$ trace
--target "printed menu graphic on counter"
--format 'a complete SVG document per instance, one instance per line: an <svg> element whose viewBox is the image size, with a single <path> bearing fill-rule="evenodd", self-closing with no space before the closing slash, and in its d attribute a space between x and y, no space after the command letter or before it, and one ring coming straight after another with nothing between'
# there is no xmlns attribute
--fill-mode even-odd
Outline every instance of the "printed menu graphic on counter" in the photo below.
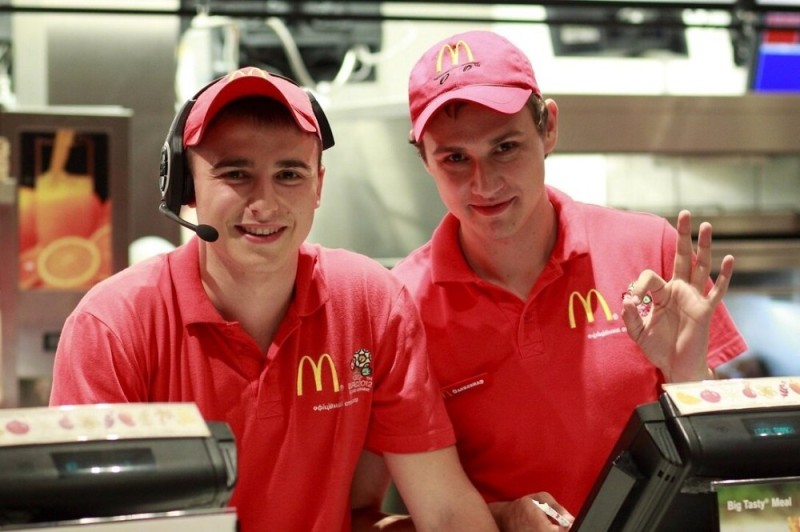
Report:
<svg viewBox="0 0 800 532"><path fill-rule="evenodd" d="M749 531L770 532L800 532L800 479L792 481L758 482L748 483L713 483L713 489L717 492L720 532L742 532Z"/></svg>
<svg viewBox="0 0 800 532"><path fill-rule="evenodd" d="M0 409L0 447L54 443L66 443L84 441L183 437L207 437L211 434L195 403L122 403L118 404L107 404L9 409Z"/></svg>
<svg viewBox="0 0 800 532"><path fill-rule="evenodd" d="M20 135L21 155L18 195L19 241L19 288L23 290L79 290L88 288L112 274L111 253L111 204L108 187L109 166L108 135L100 133L79 133L73 128L61 128L53 132L25 132Z"/></svg>
<svg viewBox="0 0 800 532"><path fill-rule="evenodd" d="M677 408L681 415L689 415L698 413L733 410L775 407L800 406L800 376L790 377L772 377L741 379L726 379L664 384L663 388Z"/></svg>

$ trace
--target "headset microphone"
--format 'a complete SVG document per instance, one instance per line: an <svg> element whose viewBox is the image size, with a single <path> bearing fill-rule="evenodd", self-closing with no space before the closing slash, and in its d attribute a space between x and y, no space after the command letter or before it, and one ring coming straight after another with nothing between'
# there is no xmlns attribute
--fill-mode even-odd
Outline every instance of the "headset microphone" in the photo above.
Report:
<svg viewBox="0 0 800 532"><path fill-rule="evenodd" d="M218 231L212 226L204 224L195 225L186 220L181 218L170 210L167 206L165 202L161 202L159 206L159 211L170 219L191 230L197 234L199 238L207 242L213 242L218 239L219 235Z"/></svg>

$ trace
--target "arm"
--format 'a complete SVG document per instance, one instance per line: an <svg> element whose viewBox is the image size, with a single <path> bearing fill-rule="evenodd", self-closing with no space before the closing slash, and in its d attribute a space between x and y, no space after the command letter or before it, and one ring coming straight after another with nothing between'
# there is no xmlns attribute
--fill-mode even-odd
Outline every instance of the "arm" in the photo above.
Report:
<svg viewBox="0 0 800 532"><path fill-rule="evenodd" d="M388 515L380 509L390 479L388 470L383 459L375 454L365 451L362 455L358 464L351 491L352 509L352 530L381 530L397 532L417 530L408 515ZM554 532L562 529L547 518L545 514L532 503L532 497L541 502L546 502L572 522L575 518L549 494L543 492L526 496L510 502L495 502L488 505L493 518L502 531Z"/></svg>
<svg viewBox="0 0 800 532"><path fill-rule="evenodd" d="M690 212L684 210L679 213L677 224L678 236L673 277L667 282L651 270L645 270L631 286L623 301L623 318L629 335L639 346L647 357L662 373L668 382L692 381L714 377L707 364L709 334L713 313L727 291L733 270L733 257L729 255L722 260L719 274L711 289L706 293L711 267L711 252L712 226L707 223L700 224L696 261L693 255ZM640 314L638 306L649 292L652 298L652 310Z"/></svg>
<svg viewBox="0 0 800 532"><path fill-rule="evenodd" d="M449 447L424 453L402 454L386 453L384 457L388 468L402 498L408 508L417 530L457 531L470 530L491 531L497 529L490 512L482 498L468 479L460 464L455 447Z"/></svg>
<svg viewBox="0 0 800 532"><path fill-rule="evenodd" d="M382 530L399 532L415 530L413 523L407 515L390 515L382 511L381 507L390 481L389 473L383 458L376 454L364 450L358 462L351 487L351 527L352 531Z"/></svg>

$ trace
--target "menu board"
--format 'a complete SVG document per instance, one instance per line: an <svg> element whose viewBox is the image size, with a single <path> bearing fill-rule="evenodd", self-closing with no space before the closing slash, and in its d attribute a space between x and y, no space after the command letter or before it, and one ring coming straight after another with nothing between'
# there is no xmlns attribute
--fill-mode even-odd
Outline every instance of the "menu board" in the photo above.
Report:
<svg viewBox="0 0 800 532"><path fill-rule="evenodd" d="M800 532L800 479L777 479L773 481L763 480L748 482L720 482L712 483L712 488L717 494L720 532L743 532L747 531L772 532Z"/></svg>
<svg viewBox="0 0 800 532"><path fill-rule="evenodd" d="M736 4L737 0L705 0L707 1L699 0L694 1L692 0L680 2L683 4L696 4L704 6L711 4L716 4L722 6ZM642 5L651 4L657 5L660 4L675 4L675 0L643 0L637 3ZM578 3L582 3L591 4L600 1L606 4L609 0L584 0L582 2L579 0ZM610 2L626 3L630 4L629 0L610 0Z"/></svg>
<svg viewBox="0 0 800 532"><path fill-rule="evenodd" d="M756 5L764 6L785 7L800 7L800 0L755 0Z"/></svg>

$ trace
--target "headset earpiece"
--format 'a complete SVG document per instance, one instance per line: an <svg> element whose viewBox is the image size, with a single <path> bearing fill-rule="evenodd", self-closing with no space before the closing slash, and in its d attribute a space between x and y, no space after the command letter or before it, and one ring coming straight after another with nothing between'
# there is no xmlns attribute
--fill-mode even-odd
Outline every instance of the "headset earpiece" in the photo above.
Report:
<svg viewBox="0 0 800 532"><path fill-rule="evenodd" d="M196 96L185 102L173 120L161 151L160 176L159 184L162 202L166 205L167 209L175 214L179 214L182 205L189 203L193 198L193 183L186 167L185 155L183 148L183 134L185 123L196 100Z"/></svg>
<svg viewBox="0 0 800 532"><path fill-rule="evenodd" d="M333 146L335 142L331 128L326 116L321 106L316 99L311 91L304 89L304 90L310 101L316 119L319 126L322 145L322 150L325 150Z"/></svg>

